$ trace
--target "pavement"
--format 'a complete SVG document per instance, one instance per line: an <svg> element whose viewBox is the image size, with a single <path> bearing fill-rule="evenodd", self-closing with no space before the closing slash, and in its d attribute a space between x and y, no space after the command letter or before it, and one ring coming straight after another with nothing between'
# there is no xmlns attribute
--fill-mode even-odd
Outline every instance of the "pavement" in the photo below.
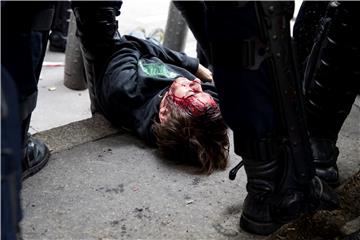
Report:
<svg viewBox="0 0 360 240"><path fill-rule="evenodd" d="M192 167L175 164L161 157L156 149L150 148L131 134L114 128L100 115L91 116L88 92L67 89L63 84L64 54L48 52L46 58L39 85L38 105L33 114L30 131L47 143L52 152L48 165L39 173L23 182L22 199L24 214L22 229L24 239L252 239L263 239L265 238L248 234L239 228L239 221L243 200L246 195L246 176L243 169L239 171L235 181L228 180L228 171L241 160L231 150L229 167L224 171L219 171L209 175L198 175ZM342 182L360 169L360 125L360 101L358 97L340 133L338 145L340 149L339 166ZM164 28L167 16L168 2L159 0L152 1L147 7L138 7L142 2L138 0L124 1L118 29L128 32L140 25L149 31L158 27ZM195 51L195 40L189 32L185 52L194 57Z"/></svg>

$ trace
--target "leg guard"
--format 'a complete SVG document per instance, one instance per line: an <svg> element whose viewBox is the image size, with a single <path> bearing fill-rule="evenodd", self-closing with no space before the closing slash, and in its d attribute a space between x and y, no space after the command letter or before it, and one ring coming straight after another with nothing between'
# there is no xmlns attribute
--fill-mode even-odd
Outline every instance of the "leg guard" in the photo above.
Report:
<svg viewBox="0 0 360 240"><path fill-rule="evenodd" d="M324 15L327 9L328 1L303 1L295 22L293 30L294 48L296 55L297 64L299 64L299 68L300 76L302 76L306 65L306 60L312 48L318 29L320 24L320 20Z"/></svg>
<svg viewBox="0 0 360 240"><path fill-rule="evenodd" d="M283 161L279 166L283 166L281 180L276 193L280 199L279 199L274 216L282 222L287 222L299 216L300 213L308 211L318 207L331 208L337 207L338 201L336 195L329 190L318 178L314 177L314 168L305 119L305 115L302 98L292 46L289 29L289 22L292 16L292 3L270 2L257 2L256 9L259 23L260 23L263 41L267 41L267 44L270 49L271 55L266 61L269 65L269 75L272 79L274 85L277 119L277 135L282 137L282 141L279 159ZM323 191L320 189L326 189L330 191Z"/></svg>
<svg viewBox="0 0 360 240"><path fill-rule="evenodd" d="M338 150L335 145L338 134L345 120L360 89L360 66L358 63L360 56L360 38L357 33L360 29L357 15L360 9L360 5L356 2L333 2L328 5L326 14L321 21L320 29L308 60L304 77L303 88L305 96L305 107L311 140L317 175L332 185L338 185L338 173L336 164L336 160L338 155Z"/></svg>
<svg viewBox="0 0 360 240"><path fill-rule="evenodd" d="M99 105L97 102L96 92L97 86L101 86L101 76L103 73L110 57L116 49L117 44L120 40L120 35L118 31L118 23L115 17L120 15L120 9L123 1L117 1L89 2L73 1L72 6L76 20L77 26L77 30L76 34L80 40L84 60L84 64L91 103L91 109L92 113L99 111Z"/></svg>

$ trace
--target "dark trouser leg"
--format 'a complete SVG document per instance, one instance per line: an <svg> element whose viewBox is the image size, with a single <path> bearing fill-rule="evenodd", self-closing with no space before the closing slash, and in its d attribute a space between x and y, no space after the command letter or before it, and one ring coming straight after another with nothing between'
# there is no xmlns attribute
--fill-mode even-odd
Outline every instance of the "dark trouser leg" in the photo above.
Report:
<svg viewBox="0 0 360 240"><path fill-rule="evenodd" d="M32 111L35 109L37 97L37 85L45 53L49 30L37 29L31 23L42 17L38 12L47 11L47 5L43 6L39 3L27 3L33 8L14 2L4 4L2 17L7 20L3 25L4 34L2 34L2 62L15 81L19 97L20 109L20 116L23 122L22 127L23 136L26 136ZM30 23L24 23L23 19L18 16L22 14L27 17ZM50 12L49 18L53 18ZM44 22L46 19L42 19Z"/></svg>
<svg viewBox="0 0 360 240"><path fill-rule="evenodd" d="M201 64L205 66L205 67L209 67L209 61L208 57L210 53L209 52L209 48L208 43L206 37L205 30L206 22L205 24L206 8L206 4L202 1L175 1L173 2L176 7L181 13L198 42L197 49L197 56L199 59Z"/></svg>
<svg viewBox="0 0 360 240"><path fill-rule="evenodd" d="M348 3L330 3L325 16L321 20L320 30L317 35L315 43L309 56L304 77L303 88L305 92L305 106L316 170L317 175L330 184L335 186L339 184L339 177L336 162L339 152L335 144L340 130L345 120L360 89L360 67L358 63L360 56L360 39L358 35L353 33L360 31L360 26L357 15L360 9L360 4L352 2Z"/></svg>
<svg viewBox="0 0 360 240"><path fill-rule="evenodd" d="M55 13L54 19L53 22L51 29L51 33L49 39L49 49L50 51L61 52L65 52L67 40L68 31L70 15L71 6L70 1L65 0L67 1L60 1L56 2Z"/></svg>
<svg viewBox="0 0 360 240"><path fill-rule="evenodd" d="M21 173L21 150L20 123L17 92L14 83L8 72L2 66L1 71L1 153L1 230L1 239L8 240L16 239L16 236L22 216L20 205L20 195L21 183L20 179Z"/></svg>
<svg viewBox="0 0 360 240"><path fill-rule="evenodd" d="M87 82L91 101L91 107L92 113L100 110L96 94L97 86L101 86L101 78L111 54L115 52L117 45L121 39L118 29L118 24L116 18L120 13L122 1L112 1L90 2L72 1L72 7L76 18L77 28L77 33L76 33L80 40L84 61Z"/></svg>
<svg viewBox="0 0 360 240"><path fill-rule="evenodd" d="M24 147L24 157L22 163L24 173L23 177L26 177L37 172L46 164L49 155L47 147L43 143L39 142L34 143L33 139L28 137L28 130L32 112L36 106L37 94L37 85L47 44L48 35L53 15L53 3L49 2L29 2L25 3L7 2L2 7L2 25L3 29L2 40L2 62L13 78L17 88L19 98L20 110L20 117L22 121L21 128L22 143ZM23 21L24 17L27 21Z"/></svg>
<svg viewBox="0 0 360 240"><path fill-rule="evenodd" d="M332 208L337 205L337 199L319 179L314 177L315 173L304 118L304 113L295 74L295 67L290 42L289 23L291 16L289 3L269 2L208 2L207 28L208 38L210 42L211 62L214 68L214 80L219 93L221 109L225 120L234 132L235 152L243 158L245 170L248 178L247 188L248 194L245 200L240 225L245 230L258 234L269 234L285 223L296 218L302 213L312 210L313 205ZM320 189L327 189L323 193Z"/></svg>
<svg viewBox="0 0 360 240"><path fill-rule="evenodd" d="M212 67L209 62L208 58L205 52L199 43L197 43L196 47L197 57L199 60L200 64L201 64L207 68L211 71L212 71Z"/></svg>

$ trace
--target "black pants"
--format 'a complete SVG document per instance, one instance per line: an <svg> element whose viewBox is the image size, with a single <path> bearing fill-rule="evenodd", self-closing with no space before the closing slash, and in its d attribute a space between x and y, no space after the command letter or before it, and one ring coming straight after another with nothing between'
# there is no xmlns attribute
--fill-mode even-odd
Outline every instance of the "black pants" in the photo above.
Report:
<svg viewBox="0 0 360 240"><path fill-rule="evenodd" d="M201 64L205 66L205 67L209 67L210 63L209 62L208 56L210 56L210 51L207 39L206 38L206 17L205 19L206 13L206 4L202 1L175 1L173 2L176 7L181 13L198 42L197 47L197 56Z"/></svg>
<svg viewBox="0 0 360 240"><path fill-rule="evenodd" d="M22 150L21 144L24 144L29 125L32 112L36 106L37 94L37 85L45 52L48 34L52 18L53 3L45 2L1 2L2 24L1 44L2 54L1 58L2 66L1 72L2 80L2 107L1 118L2 122L1 131L1 183L2 199L1 211L2 233L1 239L16 239L16 235L18 230L18 224L22 217L19 198L20 186Z"/></svg>
<svg viewBox="0 0 360 240"><path fill-rule="evenodd" d="M235 2L219 2L215 12L211 6L212 2L175 2L175 4L182 13L198 41L202 46L206 55L210 58L213 66L214 81L218 91L220 99L220 104L223 116L226 122L233 131L246 141L250 139L255 140L266 136L269 132L273 131L274 125L274 109L272 97L272 84L270 80L267 76L265 66L261 66L259 70L253 71L242 69L240 63L243 55L242 44L243 40L258 35L257 21L255 12L251 2L241 7L237 7ZM234 5L229 8L229 5Z"/></svg>
<svg viewBox="0 0 360 240"><path fill-rule="evenodd" d="M54 2L5 2L2 6L2 32L1 37L2 59L2 63L14 80L18 94L20 110L20 117L22 121L22 134L24 140L28 130L32 111L35 110L37 98L37 85L45 53L50 28L53 16L54 6Z"/></svg>
<svg viewBox="0 0 360 240"><path fill-rule="evenodd" d="M1 239L7 240L16 239L16 235L18 230L18 224L22 218L22 214L20 206L20 199L19 195L21 187L20 181L21 173L21 150L20 127L20 121L18 107L18 98L16 88L12 78L6 69L2 65L1 70L1 89L2 93L1 104L1 197L2 195L1 204Z"/></svg>

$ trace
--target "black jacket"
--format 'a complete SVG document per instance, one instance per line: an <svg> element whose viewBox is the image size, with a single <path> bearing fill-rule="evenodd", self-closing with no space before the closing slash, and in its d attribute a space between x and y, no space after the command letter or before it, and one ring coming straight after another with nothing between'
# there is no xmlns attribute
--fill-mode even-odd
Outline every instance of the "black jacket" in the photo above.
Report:
<svg viewBox="0 0 360 240"><path fill-rule="evenodd" d="M102 112L108 120L116 126L122 126L133 130L143 139L151 145L155 145L155 139L151 128L153 121L158 121L159 105L164 94L175 78L182 76L191 80L195 79L195 74L199 64L197 59L189 57L184 54L157 45L149 41L140 39L130 36L123 36L123 41L120 46L120 50L113 54L104 74L101 85L97 87L97 96ZM203 90L211 94L217 100L216 90L212 84L207 83L203 85Z"/></svg>

